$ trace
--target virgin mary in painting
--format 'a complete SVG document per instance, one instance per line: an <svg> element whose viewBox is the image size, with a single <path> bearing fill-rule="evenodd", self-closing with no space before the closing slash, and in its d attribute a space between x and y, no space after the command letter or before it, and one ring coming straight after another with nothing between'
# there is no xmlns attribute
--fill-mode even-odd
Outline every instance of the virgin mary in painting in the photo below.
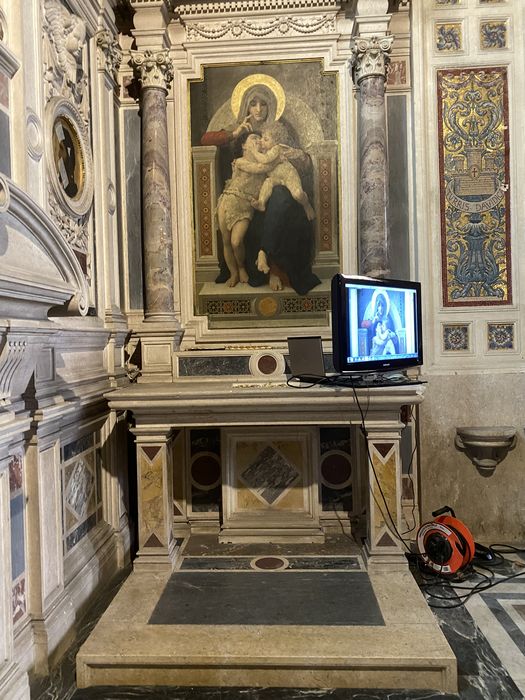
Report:
<svg viewBox="0 0 525 700"><path fill-rule="evenodd" d="M244 259L249 285L253 287L269 284L272 290L277 291L288 285L302 296L322 282L312 271L312 263L315 255L313 223L308 218L302 205L294 199L289 189L283 185L275 185L263 211L251 211L245 215L249 220L239 255ZM247 76L237 83L231 95L230 106L236 121L217 130L210 130L202 135L201 142L203 146L218 146L220 154L219 168L223 188L231 177L233 161L242 155L241 145L249 134L262 134L265 128L279 121L285 128L280 132L288 134L287 143L283 144L283 157L293 165L299 174L303 190L311 195L312 185L312 162L308 153L302 148L297 134L291 125L282 117L286 103L286 96L282 85L270 75L258 73ZM224 262L223 256L219 254L220 270L215 282L221 284L231 279L230 272ZM262 250L268 262L269 272L256 266Z"/></svg>

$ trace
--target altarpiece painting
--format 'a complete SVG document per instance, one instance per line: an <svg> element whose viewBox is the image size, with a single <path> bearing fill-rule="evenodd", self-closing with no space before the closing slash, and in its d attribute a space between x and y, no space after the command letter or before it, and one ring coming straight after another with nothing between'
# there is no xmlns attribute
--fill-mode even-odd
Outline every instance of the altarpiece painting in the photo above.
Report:
<svg viewBox="0 0 525 700"><path fill-rule="evenodd" d="M327 326L330 300L330 279L339 270L337 74L324 70L321 59L202 67L202 79L190 83L191 135L193 165L195 314L208 317L209 328L242 328L272 326Z"/></svg>

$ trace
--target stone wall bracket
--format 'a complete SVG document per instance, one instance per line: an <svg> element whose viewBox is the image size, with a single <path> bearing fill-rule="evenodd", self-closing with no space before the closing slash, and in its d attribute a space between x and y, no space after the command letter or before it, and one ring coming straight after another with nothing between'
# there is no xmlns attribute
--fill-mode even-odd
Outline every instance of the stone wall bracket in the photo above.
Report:
<svg viewBox="0 0 525 700"><path fill-rule="evenodd" d="M478 470L481 475L486 477L492 475L497 465L503 461L510 450L514 449L517 441L516 428L508 426L488 426L486 427L460 427L456 428L455 444L457 449L464 452Z"/></svg>

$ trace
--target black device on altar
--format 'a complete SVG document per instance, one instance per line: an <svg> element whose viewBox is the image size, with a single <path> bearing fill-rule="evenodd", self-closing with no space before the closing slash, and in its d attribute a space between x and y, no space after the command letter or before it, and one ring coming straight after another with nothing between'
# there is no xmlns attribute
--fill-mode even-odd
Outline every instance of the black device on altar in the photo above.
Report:
<svg viewBox="0 0 525 700"><path fill-rule="evenodd" d="M332 338L334 367L338 373L385 372L400 370L421 365L423 360L421 309L421 284L417 282L344 275L340 272L332 278Z"/></svg>

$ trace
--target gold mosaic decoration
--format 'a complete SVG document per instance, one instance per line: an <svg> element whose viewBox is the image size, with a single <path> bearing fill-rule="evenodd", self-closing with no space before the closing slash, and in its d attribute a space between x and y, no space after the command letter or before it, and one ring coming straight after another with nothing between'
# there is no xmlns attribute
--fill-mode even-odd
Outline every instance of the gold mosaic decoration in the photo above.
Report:
<svg viewBox="0 0 525 700"><path fill-rule="evenodd" d="M512 299L510 245L509 173L507 72L504 67L489 68L473 68L438 71L438 98L441 216L443 302L445 306L473 306L511 304Z"/></svg>

